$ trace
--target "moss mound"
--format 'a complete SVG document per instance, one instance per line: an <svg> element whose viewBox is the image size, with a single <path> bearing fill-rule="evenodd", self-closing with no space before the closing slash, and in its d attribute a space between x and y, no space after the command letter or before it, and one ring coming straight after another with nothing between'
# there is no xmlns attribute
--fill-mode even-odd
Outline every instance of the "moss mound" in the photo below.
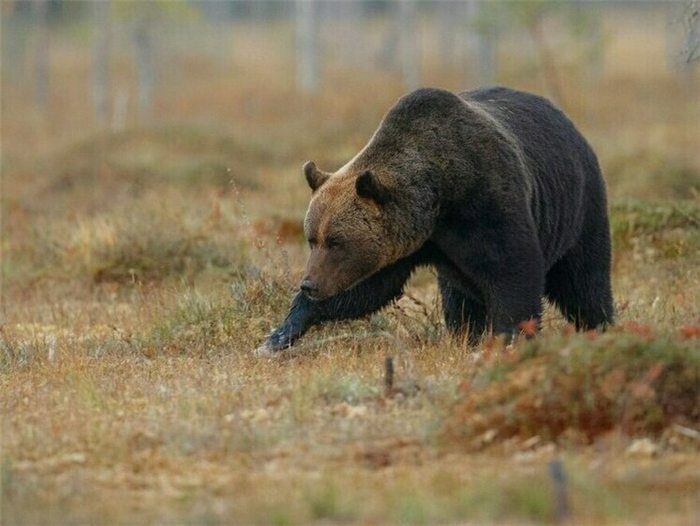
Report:
<svg viewBox="0 0 700 526"><path fill-rule="evenodd" d="M700 422L700 346L697 338L655 337L646 330L637 328L630 331L619 330L600 336L596 334L564 336L530 342L504 356L490 357L474 378L461 386L464 394L451 413L444 428L445 439L468 449L477 449L488 443L513 437L525 439L536 436L554 441L565 435L588 443L599 435L617 428L629 435L656 435L673 423L697 428Z"/></svg>

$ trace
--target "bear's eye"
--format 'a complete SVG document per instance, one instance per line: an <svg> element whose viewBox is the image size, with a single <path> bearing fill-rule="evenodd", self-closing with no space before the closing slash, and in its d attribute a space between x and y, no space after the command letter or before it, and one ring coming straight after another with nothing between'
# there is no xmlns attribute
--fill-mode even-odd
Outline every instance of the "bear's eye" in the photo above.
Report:
<svg viewBox="0 0 700 526"><path fill-rule="evenodd" d="M337 238L328 238L326 241L326 245L328 249L336 249L341 248L342 244L341 240Z"/></svg>
<svg viewBox="0 0 700 526"><path fill-rule="evenodd" d="M309 243L310 248L315 248L317 245L318 244L316 238L312 238L308 240L308 245Z"/></svg>

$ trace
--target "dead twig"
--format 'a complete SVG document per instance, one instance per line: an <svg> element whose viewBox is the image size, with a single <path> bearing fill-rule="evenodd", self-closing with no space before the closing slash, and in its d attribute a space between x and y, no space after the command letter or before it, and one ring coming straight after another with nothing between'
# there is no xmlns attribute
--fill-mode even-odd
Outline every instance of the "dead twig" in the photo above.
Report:
<svg viewBox="0 0 700 526"><path fill-rule="evenodd" d="M562 523L568 519L570 515L570 507L567 484L566 476L563 465L560 459L554 459L549 462L549 473L553 483L553 492L555 516L557 523Z"/></svg>
<svg viewBox="0 0 700 526"><path fill-rule="evenodd" d="M679 434L683 435L683 436L697 440L700 440L700 432L694 429L677 424L672 425L672 430Z"/></svg>
<svg viewBox="0 0 700 526"><path fill-rule="evenodd" d="M384 377L385 397L393 397L394 393L394 370L393 357L387 356L385 359L385 372Z"/></svg>

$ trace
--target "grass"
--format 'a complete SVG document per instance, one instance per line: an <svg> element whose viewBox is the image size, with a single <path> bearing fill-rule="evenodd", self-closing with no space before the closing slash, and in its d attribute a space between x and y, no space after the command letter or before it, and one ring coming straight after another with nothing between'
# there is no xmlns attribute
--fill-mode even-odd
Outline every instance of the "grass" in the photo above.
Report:
<svg viewBox="0 0 700 526"><path fill-rule="evenodd" d="M660 248L663 256L667 258L680 257L697 257L697 253L694 249L700 239L700 210L697 205L697 200L680 201L661 203L653 203L638 201L624 202L613 206L611 217L611 225L614 245L618 251L629 250L635 246L644 245L648 248Z"/></svg>
<svg viewBox="0 0 700 526"><path fill-rule="evenodd" d="M309 195L299 166L310 157L330 171L357 153L403 87L389 72L366 75L329 65L322 95L298 98L285 80L291 64L256 32L236 33L244 44L233 49L236 68L213 68L204 63L177 89L163 91L158 106L169 122L117 132L90 131L73 99L53 106L53 122L38 130L24 95L3 78L2 322L0 326L1 498L3 524L93 523L116 524L330 524L550 524L556 519L548 461L560 458L566 470L574 523L584 525L693 524L697 513L700 420L698 398L700 219L697 105L692 89L650 60L617 60L629 56L655 57L661 42L625 20L607 52L620 66L609 70L591 90L574 62L561 61L567 109L599 154L610 188L617 328L604 335L574 335L549 305L538 338L505 348L495 339L470 349L444 331L433 272L419 272L411 281L407 298L371 318L312 329L295 351L270 360L254 358L252 351L283 317L306 262L302 223ZM521 65L515 47L504 40L502 83L542 92L536 68ZM53 86L80 94L86 85L69 65L87 64L58 46ZM454 90L465 87L459 77L426 60L427 77ZM191 109L205 106L222 118L218 124L192 120ZM384 392L385 356L395 359L395 390ZM258 49L272 57L263 72L245 50Z"/></svg>

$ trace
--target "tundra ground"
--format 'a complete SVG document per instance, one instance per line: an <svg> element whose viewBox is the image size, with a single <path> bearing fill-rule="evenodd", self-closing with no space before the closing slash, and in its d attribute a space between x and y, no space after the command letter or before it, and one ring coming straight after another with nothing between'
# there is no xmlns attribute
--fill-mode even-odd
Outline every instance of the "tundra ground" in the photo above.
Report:
<svg viewBox="0 0 700 526"><path fill-rule="evenodd" d="M273 79L244 80L252 66L239 56L238 68L216 84L190 83L191 92L178 99L163 95L162 108L184 114L203 97L231 115L230 127L163 124L73 138L21 118L23 94L3 91L3 135L2 210L2 324L0 328L1 504L5 524L94 523L104 524L243 523L547 524L558 518L549 461L559 459L566 473L571 512L577 525L697 524L700 461L700 249L699 104L693 88L657 68L607 75L593 93L573 80L566 90L566 108L599 153L609 185L615 250L614 285L618 324L609 334L573 334L554 309L547 308L541 335L508 347L488 337L476 349L448 336L442 324L433 273L426 269L413 277L405 299L368 319L313 329L294 351L273 359L254 358L252 351L283 318L307 255L301 225L309 194L299 167L311 157L327 171L341 165L364 144L382 115L402 90L392 78L371 79L383 87L371 103L338 89L290 107L288 89ZM525 73L506 61L504 82L538 90ZM392 357L396 368L393 389L384 388L385 357ZM264 84L268 90L264 105L249 104L250 96ZM643 37L613 45L643 49ZM70 49L57 49L57 59L69 64ZM69 67L55 82L69 87ZM576 67L563 65L567 74L576 79ZM17 107L4 103L12 95Z"/></svg>

